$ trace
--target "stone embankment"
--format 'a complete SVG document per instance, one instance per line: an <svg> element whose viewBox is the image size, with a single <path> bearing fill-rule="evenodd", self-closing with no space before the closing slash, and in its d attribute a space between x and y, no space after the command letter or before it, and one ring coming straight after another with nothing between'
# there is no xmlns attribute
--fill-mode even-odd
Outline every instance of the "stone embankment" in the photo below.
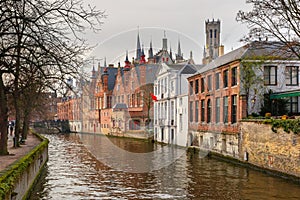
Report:
<svg viewBox="0 0 300 200"><path fill-rule="evenodd" d="M226 132L200 131L202 132L193 133L192 137L193 139L192 144L189 149L191 150L195 150L199 149L201 153L205 155L209 154L210 156L252 167L265 172L270 173L294 180L300 183L300 134L290 133L285 132L282 128L278 128L276 133L272 131L272 124L265 124L261 121L257 120L249 121L244 120L239 123L239 131L234 133Z"/></svg>
<svg viewBox="0 0 300 200"><path fill-rule="evenodd" d="M13 199L26 199L35 183L48 159L48 145L49 141L45 138L36 133L28 135L26 143L19 148L12 148L12 142L10 141L8 142L9 150L10 155L0 157L0 199L10 200Z"/></svg>
<svg viewBox="0 0 300 200"><path fill-rule="evenodd" d="M271 125L266 124L262 124L258 122L241 122L240 141L240 158L243 158L243 160L253 165L258 166L264 169L272 171L284 175L293 176L296 178L300 179L300 134L289 133L285 132L282 128L278 129L276 133L271 130Z"/></svg>

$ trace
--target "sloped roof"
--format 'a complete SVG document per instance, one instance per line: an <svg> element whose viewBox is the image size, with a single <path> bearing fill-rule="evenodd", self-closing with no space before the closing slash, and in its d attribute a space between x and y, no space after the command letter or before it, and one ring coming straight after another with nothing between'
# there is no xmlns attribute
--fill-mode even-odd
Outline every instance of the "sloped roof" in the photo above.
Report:
<svg viewBox="0 0 300 200"><path fill-rule="evenodd" d="M151 83L153 83L156 77L156 74L159 69L160 64L143 64L141 65L137 65L135 68L139 83L140 83L140 68L141 66L145 66L146 68L146 78L145 82L146 84Z"/></svg>
<svg viewBox="0 0 300 200"><path fill-rule="evenodd" d="M187 64L188 65L184 65L186 66L182 69L181 74L193 74L197 72L197 67L195 65Z"/></svg>
<svg viewBox="0 0 300 200"><path fill-rule="evenodd" d="M178 70L178 71L182 69L184 66L185 68L185 62L184 64L180 63L182 64L167 64L167 66L173 70Z"/></svg>
<svg viewBox="0 0 300 200"><path fill-rule="evenodd" d="M275 59L280 60L295 59L299 60L291 51L287 46L279 42L265 42L267 41L261 42L257 41L249 44L245 45L226 54L217 58L211 62L205 65L196 72L198 73L202 73L207 71L221 66L227 64L236 60L244 60L242 59L256 60L260 59L264 57L268 59Z"/></svg>
<svg viewBox="0 0 300 200"><path fill-rule="evenodd" d="M100 72L102 75L106 72L104 72L105 68L107 69L108 79L108 90L113 90L115 85L116 78L117 72L118 69L113 67L100 67ZM102 77L101 78L102 80Z"/></svg>
<svg viewBox="0 0 300 200"><path fill-rule="evenodd" d="M183 63L174 64L166 65L171 69L177 71L179 71L179 73L184 74L193 74L197 72L197 70L202 69L200 68L204 65L198 65L190 64L187 62Z"/></svg>
<svg viewBox="0 0 300 200"><path fill-rule="evenodd" d="M123 103L118 103L113 106L113 110L116 109L128 109L127 104Z"/></svg>
<svg viewBox="0 0 300 200"><path fill-rule="evenodd" d="M221 66L231 62L235 60L241 59L243 55L247 49L247 48L246 44L245 46L241 47L226 54L215 59L211 62L205 65L196 72L198 73L202 73L210 70Z"/></svg>

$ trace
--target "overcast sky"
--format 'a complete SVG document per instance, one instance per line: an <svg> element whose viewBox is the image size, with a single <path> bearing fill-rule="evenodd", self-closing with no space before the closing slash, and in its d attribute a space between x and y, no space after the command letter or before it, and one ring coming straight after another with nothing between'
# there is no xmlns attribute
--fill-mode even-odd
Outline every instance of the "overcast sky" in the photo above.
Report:
<svg viewBox="0 0 300 200"><path fill-rule="evenodd" d="M235 21L237 12L240 10L246 11L251 9L245 2L247 0L138 0L85 0L85 2L96 6L98 9L105 10L107 16L102 27L102 31L97 34L87 35L90 43L98 46L88 55L100 60L106 57L108 63L116 63L120 62L123 66L126 51L128 51L130 59L135 55L137 34L139 29L141 42L144 46L147 58L149 45L151 38L153 43L154 52L162 48L162 40L165 30L168 40L168 48L172 48L173 56L177 52L178 38L181 42L181 47L185 58L189 58L191 50L193 53L193 57L196 63L201 64L205 39L204 34L205 20L219 19L221 22L221 42L225 47L225 53L230 51L243 45L239 40L248 32L247 27ZM103 65L103 60L99 62Z"/></svg>

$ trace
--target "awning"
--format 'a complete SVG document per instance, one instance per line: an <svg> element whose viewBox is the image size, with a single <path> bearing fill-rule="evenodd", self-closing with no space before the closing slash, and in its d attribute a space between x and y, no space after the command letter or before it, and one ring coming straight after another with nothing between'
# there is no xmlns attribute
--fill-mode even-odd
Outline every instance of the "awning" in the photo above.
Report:
<svg viewBox="0 0 300 200"><path fill-rule="evenodd" d="M296 91L292 92L288 92L282 93L272 94L270 95L270 99L278 99L288 97L300 96L300 91Z"/></svg>

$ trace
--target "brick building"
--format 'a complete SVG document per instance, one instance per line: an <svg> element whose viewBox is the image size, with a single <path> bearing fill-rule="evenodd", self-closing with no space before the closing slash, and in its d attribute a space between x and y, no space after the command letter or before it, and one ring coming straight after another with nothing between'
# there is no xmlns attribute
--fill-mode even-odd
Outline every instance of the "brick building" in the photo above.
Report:
<svg viewBox="0 0 300 200"><path fill-rule="evenodd" d="M190 87L189 96L189 136L191 145L199 146L204 148L221 152L233 156L238 156L239 142L239 121L252 112L258 113L263 105L263 94L271 88L275 94L283 93L284 94L295 94L290 100L295 100L295 108L289 107L289 110L298 111L299 106L297 93L291 91L299 91L300 89L298 82L299 77L299 73L294 71L290 72L291 67L298 71L300 64L299 59L292 58L285 48L280 49L277 43L269 42L253 42L237 49L217 58L200 69L198 73L188 78ZM247 68L250 64L257 78L252 84L247 95L246 90L247 85L246 81L247 77L245 76ZM291 73L294 73L294 85L290 85L291 77ZM286 73L280 73L281 71Z"/></svg>
<svg viewBox="0 0 300 200"><path fill-rule="evenodd" d="M165 33L162 42L162 48L154 55L151 40L148 52L148 59L145 58L144 50L141 46L140 38L138 33L137 40L136 57L130 62L128 58L128 53L126 53L125 63L122 67L120 63L117 68L112 65L106 66L106 61L103 67L99 66L97 72L93 67L91 79L88 81L79 81L76 87L76 92L66 97L62 102L58 104L59 109L58 118L62 120L70 120L70 127L72 131L93 132L108 134L119 128L125 132L139 133L145 131L145 129L152 130L153 126L153 102L152 98L154 81L158 71L162 64L167 64L169 65L181 63L193 63L192 57L188 60L184 60L181 52L180 41L178 41L178 51L175 58L173 58L171 48L168 52L167 45L168 42ZM119 109L117 105L126 105L126 109ZM119 113L112 113L115 111Z"/></svg>

